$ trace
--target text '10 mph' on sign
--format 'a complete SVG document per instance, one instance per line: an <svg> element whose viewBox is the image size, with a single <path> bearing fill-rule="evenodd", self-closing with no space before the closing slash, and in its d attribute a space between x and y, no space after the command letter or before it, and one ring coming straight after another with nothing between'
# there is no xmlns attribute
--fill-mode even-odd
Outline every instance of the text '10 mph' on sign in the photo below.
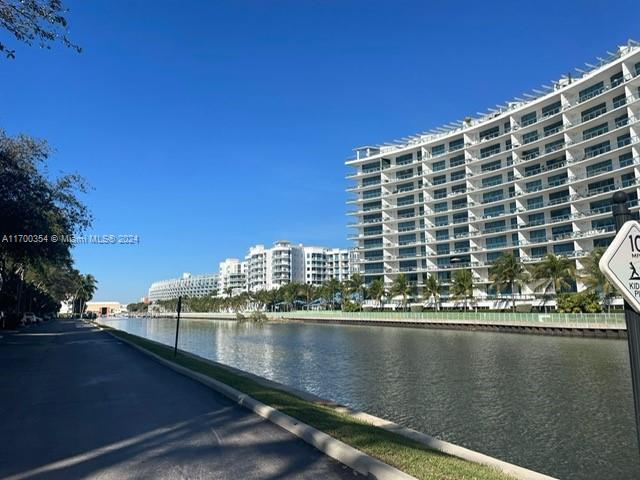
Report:
<svg viewBox="0 0 640 480"><path fill-rule="evenodd" d="M640 313L640 223L632 220L625 223L616 235L611 244L604 253L599 263L599 268L604 274L620 292L626 300L636 311Z"/></svg>

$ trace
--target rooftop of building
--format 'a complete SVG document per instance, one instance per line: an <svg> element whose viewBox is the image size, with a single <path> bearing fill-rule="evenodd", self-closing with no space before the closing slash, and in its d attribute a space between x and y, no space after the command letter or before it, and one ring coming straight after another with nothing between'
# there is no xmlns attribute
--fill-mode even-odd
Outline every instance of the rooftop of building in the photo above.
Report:
<svg viewBox="0 0 640 480"><path fill-rule="evenodd" d="M570 73L549 85L543 85L509 101L491 108L486 112L478 112L473 116L468 116L461 120L451 122L427 131L382 144L361 146L353 149L357 157L346 160L347 164L378 155L392 153L442 139L471 129L496 118L503 116L510 115L515 111L524 109L531 104L544 98L558 93L571 86L592 77L615 62L640 50L640 43L630 38L625 45L618 46L618 49L614 52L607 51L605 57L597 57L593 63L585 63L584 68L575 68L576 75Z"/></svg>

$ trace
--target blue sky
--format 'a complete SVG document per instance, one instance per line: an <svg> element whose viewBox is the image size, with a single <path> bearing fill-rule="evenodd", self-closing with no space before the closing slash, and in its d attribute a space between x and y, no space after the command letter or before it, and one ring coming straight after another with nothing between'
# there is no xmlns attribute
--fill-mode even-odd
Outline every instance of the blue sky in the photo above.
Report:
<svg viewBox="0 0 640 480"><path fill-rule="evenodd" d="M74 248L77 267L99 278L98 300L133 301L144 295L152 280L174 277L187 270L196 273L216 271L218 262L228 256L242 257L250 245L283 239L310 244L347 247L345 161L357 145L385 142L474 114L554 79L632 38L640 39L640 1L620 0L609 6L596 1L490 2L453 2L345 0L161 1L68 0L71 37L84 48L82 55L58 46L49 51L17 45L17 60L1 60L0 126L11 134L24 133L47 139L56 151L50 163L51 172L78 172L85 176L94 188L84 199L96 218L90 234L139 234L139 245L87 245Z"/></svg>

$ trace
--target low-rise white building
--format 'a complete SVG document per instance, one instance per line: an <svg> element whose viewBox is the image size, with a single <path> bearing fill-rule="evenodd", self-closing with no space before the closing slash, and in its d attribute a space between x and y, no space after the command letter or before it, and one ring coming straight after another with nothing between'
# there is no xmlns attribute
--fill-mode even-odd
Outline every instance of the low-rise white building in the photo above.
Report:
<svg viewBox="0 0 640 480"><path fill-rule="evenodd" d="M180 296L199 297L214 294L219 288L219 277L218 273L198 275L192 275L189 273L184 273L181 278L171 279L154 282L149 289L148 299L151 303L160 300L167 300L176 298Z"/></svg>

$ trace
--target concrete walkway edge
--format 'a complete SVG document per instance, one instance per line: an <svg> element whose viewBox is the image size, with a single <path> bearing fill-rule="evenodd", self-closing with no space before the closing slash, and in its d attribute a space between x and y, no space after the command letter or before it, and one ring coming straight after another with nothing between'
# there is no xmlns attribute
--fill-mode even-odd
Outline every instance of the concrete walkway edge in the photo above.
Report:
<svg viewBox="0 0 640 480"><path fill-rule="evenodd" d="M311 394L226 365L215 362L181 350L181 354L200 360L249 378L268 387L280 389L309 401L318 401L333 407L338 411L370 424L413 440L433 450L468 461L485 465L499 470L520 480L558 480L553 477L506 462L498 459L433 437L418 431L402 426L390 421L331 402ZM406 479L415 478L368 455L316 429L282 413L220 382L164 359L120 337L115 337L119 339L175 370L211 387L236 402L284 428L329 456L365 475L374 474L373 471L363 471L355 465L333 455L322 447L284 425L303 426L373 461L403 476L380 476L376 474L375 479ZM281 424L271 418L269 411L286 418L290 423ZM262 410L265 414L244 403L249 399L257 405L270 410ZM145 340L165 346L152 340Z"/></svg>
<svg viewBox="0 0 640 480"><path fill-rule="evenodd" d="M334 438L323 432L281 412L223 383L167 360L121 337L117 336L99 326L97 327L108 333L118 340L125 343L175 371L191 378L213 389L233 401L286 430L330 457L351 468L361 474L376 480L417 480L417 479Z"/></svg>

